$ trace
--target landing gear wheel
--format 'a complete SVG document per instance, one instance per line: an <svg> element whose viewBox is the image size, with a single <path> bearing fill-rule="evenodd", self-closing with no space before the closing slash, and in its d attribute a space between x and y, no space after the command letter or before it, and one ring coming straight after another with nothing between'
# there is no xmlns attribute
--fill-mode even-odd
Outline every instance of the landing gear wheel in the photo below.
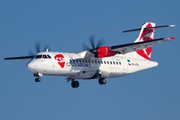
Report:
<svg viewBox="0 0 180 120"><path fill-rule="evenodd" d="M77 81L72 81L71 85L73 89L74 88L78 88L79 86L79 82Z"/></svg>
<svg viewBox="0 0 180 120"><path fill-rule="evenodd" d="M100 86L101 85L105 85L107 83L107 79L105 78L100 78L99 81Z"/></svg>
<svg viewBox="0 0 180 120"><path fill-rule="evenodd" d="M39 78L35 78L35 82L40 82L42 80Z"/></svg>

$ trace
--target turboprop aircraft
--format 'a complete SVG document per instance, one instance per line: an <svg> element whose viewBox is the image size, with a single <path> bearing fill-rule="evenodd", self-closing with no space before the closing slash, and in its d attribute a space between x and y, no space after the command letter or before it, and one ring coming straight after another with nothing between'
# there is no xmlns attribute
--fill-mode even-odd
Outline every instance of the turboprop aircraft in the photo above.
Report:
<svg viewBox="0 0 180 120"><path fill-rule="evenodd" d="M36 45L37 54L29 56L16 57L4 58L6 60L20 60L31 59L27 64L27 68L30 72L34 73L35 78L35 82L41 82L40 76L46 75L59 76L67 76L67 82L71 81L71 85L74 89L79 87L79 82L76 80L82 79L84 80L97 79L99 80L99 84L102 85L106 84L108 78L114 78L123 76L131 74L140 71L154 67L158 65L158 63L150 60L151 56L151 52L153 44L160 43L171 40L176 39L173 37L169 37L154 39L154 31L159 28L172 27L176 26L174 25L155 26L155 23L146 22L142 27L142 28L124 31L123 33L136 31L140 31L138 38L132 43L120 45L112 46L105 46L101 47L102 41L101 39L95 47L94 40L94 36L90 36L90 41L92 48L79 52L70 53L56 52L49 52L47 48L45 52L40 52L39 45Z"/></svg>

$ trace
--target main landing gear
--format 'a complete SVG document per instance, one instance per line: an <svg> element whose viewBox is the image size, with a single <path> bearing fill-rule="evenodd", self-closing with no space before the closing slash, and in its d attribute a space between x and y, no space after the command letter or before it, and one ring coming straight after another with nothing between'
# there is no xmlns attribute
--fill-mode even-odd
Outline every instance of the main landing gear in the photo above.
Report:
<svg viewBox="0 0 180 120"><path fill-rule="evenodd" d="M66 78L68 83L70 80L71 82L72 89L73 88L78 88L79 86L79 82L78 81L74 81L76 80L71 78ZM101 78L99 78L99 84L101 85L105 85L107 83L107 79L103 77Z"/></svg>
<svg viewBox="0 0 180 120"><path fill-rule="evenodd" d="M101 76L101 74L98 74L99 80L100 81L98 81L100 85L105 85L107 83L107 79L106 78ZM97 73L98 73L98 72L97 71Z"/></svg>
<svg viewBox="0 0 180 120"><path fill-rule="evenodd" d="M79 86L79 82L77 81L72 81L71 84L72 88L78 88Z"/></svg>
<svg viewBox="0 0 180 120"><path fill-rule="evenodd" d="M71 79L72 82L71 83L72 88L78 88L79 86L79 82L74 80L75 79ZM100 86L101 85L105 85L107 83L107 79L105 78L100 78L99 81ZM69 80L68 79L68 81L69 81Z"/></svg>
<svg viewBox="0 0 180 120"><path fill-rule="evenodd" d="M78 88L79 86L79 82L78 81L74 81L76 80L72 78L66 78L68 83L70 80L71 82L72 89L73 88Z"/></svg>
<svg viewBox="0 0 180 120"><path fill-rule="evenodd" d="M105 78L100 78L99 81L100 86L101 85L105 85L107 83L107 79Z"/></svg>

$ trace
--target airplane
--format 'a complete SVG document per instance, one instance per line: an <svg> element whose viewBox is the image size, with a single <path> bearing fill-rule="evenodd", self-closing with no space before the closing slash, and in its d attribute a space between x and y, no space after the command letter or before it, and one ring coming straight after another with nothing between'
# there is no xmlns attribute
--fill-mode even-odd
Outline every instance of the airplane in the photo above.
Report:
<svg viewBox="0 0 180 120"><path fill-rule="evenodd" d="M138 38L132 43L125 44L112 46L105 46L101 47L102 45L102 38L95 47L94 40L94 36L90 36L91 49L86 46L88 49L78 52L70 52L72 53L64 52L49 52L47 48L46 51L40 52L39 45L36 45L37 54L28 56L16 57L12 57L4 58L4 60L19 60L17 61L23 60L30 59L26 66L27 69L34 74L35 78L35 82L41 82L40 76L46 75L57 76L66 76L67 82L71 81L72 88L78 88L80 82L76 81L81 79L86 80L98 79L99 85L105 85L107 82L107 78L113 78L120 77L157 66L159 64L154 61L150 61L153 44L160 43L171 40L176 39L173 37L169 37L154 39L154 34L155 30L159 28L173 27L176 25L171 25L155 26L155 23L149 22L145 22L141 28L123 31L124 33L136 31L140 31Z"/></svg>

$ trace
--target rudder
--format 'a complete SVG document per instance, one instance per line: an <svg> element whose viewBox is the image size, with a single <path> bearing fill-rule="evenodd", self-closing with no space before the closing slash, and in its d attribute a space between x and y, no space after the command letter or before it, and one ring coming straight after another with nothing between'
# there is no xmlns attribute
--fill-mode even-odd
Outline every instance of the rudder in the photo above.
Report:
<svg viewBox="0 0 180 120"><path fill-rule="evenodd" d="M154 36L154 34L155 30L151 27L155 27L155 23L153 23L147 22L149 23L145 23L142 27L140 33L138 37L135 41L134 43L138 42L149 41L149 40L153 40ZM150 60L152 48L152 47L152 46L145 49L143 49L136 51L138 55L139 55L144 58L148 60ZM149 29L146 29L147 28Z"/></svg>

